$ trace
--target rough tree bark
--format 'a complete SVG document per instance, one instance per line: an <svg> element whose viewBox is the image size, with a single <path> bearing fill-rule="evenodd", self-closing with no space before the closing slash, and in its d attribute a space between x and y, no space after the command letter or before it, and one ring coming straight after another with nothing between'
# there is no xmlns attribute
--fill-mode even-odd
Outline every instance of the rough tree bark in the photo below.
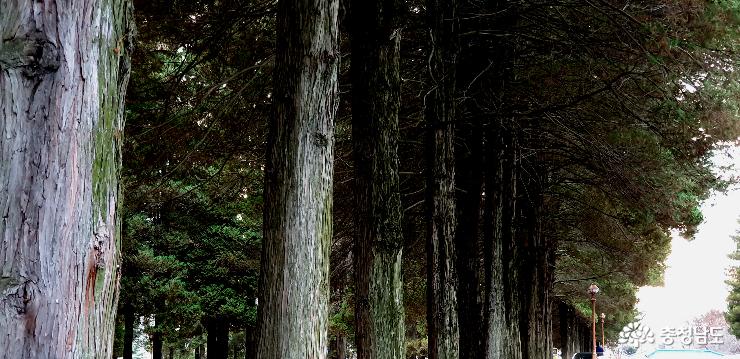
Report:
<svg viewBox="0 0 740 359"><path fill-rule="evenodd" d="M515 143L511 134L503 128L501 121L490 123L486 135L486 161L485 236L485 289L484 316L486 332L485 358L507 358L518 359L522 357L519 324L520 301L517 283L518 275L515 264L516 252L515 238L516 232L515 222L516 204L516 179L518 174L516 163Z"/></svg>
<svg viewBox="0 0 740 359"><path fill-rule="evenodd" d="M351 19L350 24L352 39L352 120L355 163L356 225L354 255L355 263L355 338L358 359L405 357L405 338L402 276L401 267L403 241L401 224L402 214L399 188L398 129L398 116L400 104L400 12L403 5L397 1L375 1L355 0L350 4Z"/></svg>
<svg viewBox="0 0 740 359"><path fill-rule="evenodd" d="M522 173L520 169L520 151L518 141L518 125L511 115L506 90L513 80L514 52L515 47L507 36L500 36L491 42L488 49L477 49L486 52L490 62L486 66L491 69L485 72L487 89L484 109L494 109L488 116L485 133L486 138L485 171L485 225L484 229L485 287L484 313L485 343L485 358L523 359L521 327L522 312L524 307L521 286L522 253L517 219L519 192L517 184ZM517 5L510 0L495 0L489 2L487 11L497 15L489 21L474 24L477 28L507 35L518 20Z"/></svg>
<svg viewBox="0 0 740 359"><path fill-rule="evenodd" d="M277 45L274 74L274 117L270 124L265 182L264 234L259 307L259 335L257 359L289 359L326 358L328 341L328 279L329 252L332 235L332 185L334 146L333 124L338 102L337 76L339 59L338 46L338 0L283 0L278 3L277 20Z"/></svg>
<svg viewBox="0 0 740 359"><path fill-rule="evenodd" d="M427 249L427 297L429 356L433 359L459 358L459 329L457 311L457 283L455 245L456 211L455 200L455 156L454 152L455 116L456 64L458 51L456 9L458 3L454 0L427 0L427 8L431 30L430 73L433 87L426 99L426 114L428 130L427 153L428 170L427 177L428 212Z"/></svg>
<svg viewBox="0 0 740 359"><path fill-rule="evenodd" d="M67 1L50 0L28 1L0 0L0 216L0 329L0 353L9 358L103 358L111 357L119 270L119 181L124 97L129 75L132 20L131 2L124 0L94 1L71 0Z"/></svg>

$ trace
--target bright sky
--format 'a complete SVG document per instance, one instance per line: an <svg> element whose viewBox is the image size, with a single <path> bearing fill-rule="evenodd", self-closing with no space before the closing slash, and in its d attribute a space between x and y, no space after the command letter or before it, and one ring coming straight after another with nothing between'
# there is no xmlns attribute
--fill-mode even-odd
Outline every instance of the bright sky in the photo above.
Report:
<svg viewBox="0 0 740 359"><path fill-rule="evenodd" d="M740 187L736 186L726 193L716 193L707 200L702 207L705 221L699 226L697 235L693 241L688 241L675 234L672 240L672 250L667 260L667 268L665 274L665 282L663 287L642 287L638 294L639 301L637 308L644 316L642 323L651 328L656 335L665 327L682 327L696 317L713 309L726 310L726 298L729 290L725 282L727 278L726 269L736 264L727 256L735 250L736 245L731 237L740 229L738 222L740 218ZM734 163L740 168L740 147L734 150L734 158L717 158L715 162L726 164Z"/></svg>

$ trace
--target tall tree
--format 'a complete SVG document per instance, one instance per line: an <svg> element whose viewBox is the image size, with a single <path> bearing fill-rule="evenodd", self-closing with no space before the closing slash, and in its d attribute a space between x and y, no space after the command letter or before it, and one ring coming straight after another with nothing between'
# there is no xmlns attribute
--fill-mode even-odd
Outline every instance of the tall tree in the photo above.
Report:
<svg viewBox="0 0 740 359"><path fill-rule="evenodd" d="M351 3L352 63L352 128L355 162L356 206L355 265L355 336L358 358L405 358L405 340L401 260L403 244L401 199L399 190L398 125L401 80L400 71L401 10L404 4L398 1L385 1L379 2L356 0Z"/></svg>
<svg viewBox="0 0 740 359"><path fill-rule="evenodd" d="M459 357L459 332L457 308L457 285L455 243L456 216L454 135L455 123L456 64L458 51L457 36L456 1L430 0L426 2L431 32L430 66L429 71L433 87L427 99L425 113L427 125L427 196L427 224L427 292L428 332L429 354L432 359L450 359Z"/></svg>
<svg viewBox="0 0 740 359"><path fill-rule="evenodd" d="M263 359L325 358L328 342L329 256L332 234L332 191L334 131L334 119L338 102L337 80L339 59L338 44L338 0L284 0L279 2L277 14L277 45L274 74L274 117L270 125L265 182L264 236L259 307L259 338L257 357Z"/></svg>
<svg viewBox="0 0 740 359"><path fill-rule="evenodd" d="M0 329L0 344L5 356L16 358L53 358L110 357L112 350L119 256L119 180L124 98L129 76L129 52L132 38L131 3L126 0L104 1L2 1L0 5L0 132L0 205L3 219L0 223Z"/></svg>

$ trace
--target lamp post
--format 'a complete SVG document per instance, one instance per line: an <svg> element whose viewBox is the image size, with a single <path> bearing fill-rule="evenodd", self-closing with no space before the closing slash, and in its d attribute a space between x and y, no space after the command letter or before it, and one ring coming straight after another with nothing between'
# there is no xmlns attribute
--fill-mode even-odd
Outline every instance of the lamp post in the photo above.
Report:
<svg viewBox="0 0 740 359"><path fill-rule="evenodd" d="M604 328L604 324L606 316L602 311L601 316L601 330L602 348L605 348L606 343L605 341Z"/></svg>
<svg viewBox="0 0 740 359"><path fill-rule="evenodd" d="M588 289L592 306L592 345L593 343L592 350L592 359L597 359L596 346L596 295L599 291L598 286L593 282Z"/></svg>

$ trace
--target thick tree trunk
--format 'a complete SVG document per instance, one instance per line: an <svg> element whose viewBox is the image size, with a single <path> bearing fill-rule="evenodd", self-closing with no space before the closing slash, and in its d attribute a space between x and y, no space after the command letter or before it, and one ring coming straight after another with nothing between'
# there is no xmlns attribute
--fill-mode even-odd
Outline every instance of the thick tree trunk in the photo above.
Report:
<svg viewBox="0 0 740 359"><path fill-rule="evenodd" d="M517 139L517 125L510 114L509 102L505 95L513 75L514 46L506 35L495 38L491 47L482 48L477 44L471 44L470 62L484 74L473 79L483 105L477 110L486 112L489 120L486 124L485 183L485 219L484 224L485 292L484 307L485 357L521 359L523 355L522 348L521 322L524 299L520 289L522 256L517 225L517 182L520 175L519 150ZM517 22L516 3L509 0L494 0L488 2L485 11L497 15L491 19L473 19L465 31L476 31L485 30L507 34ZM479 59L487 59L487 64Z"/></svg>
<svg viewBox="0 0 740 359"><path fill-rule="evenodd" d="M135 333L136 315L131 304L126 303L124 307L124 328L123 359L133 359L133 344Z"/></svg>
<svg viewBox="0 0 740 359"><path fill-rule="evenodd" d="M456 26L456 0L427 0L427 6L431 30L431 50L430 75L434 87L426 101L426 113L428 128L427 153L428 171L428 207L427 260L428 330L429 356L433 359L459 358L459 330L457 310L457 283L455 245L456 213L455 196L455 156L454 152L455 118L456 61L458 52Z"/></svg>
<svg viewBox="0 0 740 359"><path fill-rule="evenodd" d="M289 359L326 358L328 341L328 279L329 252L332 235L332 186L334 137L333 124L338 102L337 78L339 58L338 47L338 0L282 0L278 3L277 20L277 46L274 74L274 118L270 125L265 183L264 235L259 307L259 337L257 357L261 359Z"/></svg>
<svg viewBox="0 0 740 359"><path fill-rule="evenodd" d="M511 134L503 128L502 123L493 123L489 124L489 129L486 133L487 139L486 159L487 165L486 181L485 226L485 283L486 293L484 306L486 335L485 358L507 358L522 359L519 323L521 303L518 293L518 273L516 269L517 248L515 241L516 229L515 225L516 203L516 181L517 177L515 143Z"/></svg>
<svg viewBox="0 0 740 359"><path fill-rule="evenodd" d="M400 74L399 69L400 45L399 12L403 4L393 1L378 2L362 0L356 0L351 3L352 63L352 118L355 165L356 211L355 258L355 337L358 359L405 358L405 346L403 294L401 264L403 243L401 222L402 212L399 188L398 129L398 115L400 104Z"/></svg>
<svg viewBox="0 0 740 359"><path fill-rule="evenodd" d="M0 0L0 213L0 329L0 353L9 358L106 358L111 356L119 270L119 219L117 214L124 96L128 80L131 15L130 2L125 0L98 1L56 0L22 1Z"/></svg>

